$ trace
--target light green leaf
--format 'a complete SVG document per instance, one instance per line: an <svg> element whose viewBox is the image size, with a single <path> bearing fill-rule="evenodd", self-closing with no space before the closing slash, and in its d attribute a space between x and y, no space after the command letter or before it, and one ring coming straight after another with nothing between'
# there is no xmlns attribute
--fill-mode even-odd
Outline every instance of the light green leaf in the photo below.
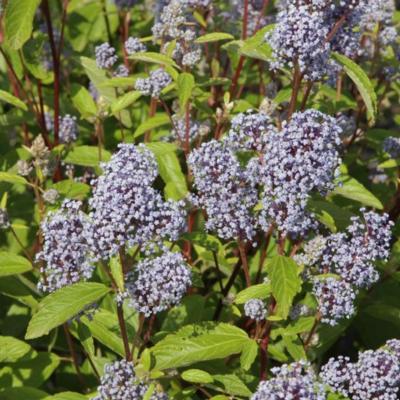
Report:
<svg viewBox="0 0 400 400"><path fill-rule="evenodd" d="M189 100L191 97L193 90L195 87L195 80L192 74L188 73L183 73L178 76L177 83L177 87L180 109L181 111L185 110L186 105Z"/></svg>
<svg viewBox="0 0 400 400"><path fill-rule="evenodd" d="M71 99L74 106L81 114L82 118L86 118L95 117L97 113L97 107L92 97L89 92L85 87L78 85L74 84L72 87Z"/></svg>
<svg viewBox="0 0 400 400"><path fill-rule="evenodd" d="M0 277L19 274L32 270L32 266L29 260L21 256L12 253L6 252L0 252Z"/></svg>
<svg viewBox="0 0 400 400"><path fill-rule="evenodd" d="M76 146L69 152L65 158L65 162L77 165L92 167L95 167L99 166L100 161L109 161L111 155L106 149L101 149L101 160L100 159L100 155L99 148L95 146Z"/></svg>
<svg viewBox="0 0 400 400"><path fill-rule="evenodd" d="M5 182L13 184L19 184L26 185L28 184L27 180L23 177L16 174L14 174L6 172L0 172L0 182Z"/></svg>
<svg viewBox="0 0 400 400"><path fill-rule="evenodd" d="M373 86L370 80L362 68L353 61L345 56L339 53L333 52L332 57L343 66L346 73L355 84L366 106L368 119L370 125L374 125L376 119L377 111L377 97Z"/></svg>
<svg viewBox="0 0 400 400"><path fill-rule="evenodd" d="M137 91L131 91L118 98L118 99L111 104L111 112L115 114L128 107L132 105L137 100L141 97L141 93Z"/></svg>
<svg viewBox="0 0 400 400"><path fill-rule="evenodd" d="M152 52L139 52L129 56L129 59L151 63L159 64L164 65L172 65L177 67L173 59L163 54Z"/></svg>
<svg viewBox="0 0 400 400"><path fill-rule="evenodd" d="M191 369L184 371L181 375L182 379L183 379L188 382L195 383L212 383L214 380L212 376L208 373L202 370L196 369Z"/></svg>
<svg viewBox="0 0 400 400"><path fill-rule="evenodd" d="M248 345L244 347L242 353L240 357L240 363L241 367L245 370L249 370L254 362L257 356L258 350L258 345L256 341L252 340Z"/></svg>
<svg viewBox="0 0 400 400"><path fill-rule="evenodd" d="M265 61L271 61L272 54L272 50L269 44L265 40L265 34L273 29L275 25L269 25L264 28L260 30L253 36L245 41L244 42L240 49L241 54L251 58L259 59Z"/></svg>
<svg viewBox="0 0 400 400"><path fill-rule="evenodd" d="M4 15L4 32L6 43L13 49L17 50L21 48L26 41L30 38L33 27L33 22L36 10L40 3L40 0L8 0L7 3Z"/></svg>
<svg viewBox="0 0 400 400"><path fill-rule="evenodd" d="M122 265L120 261L119 255L112 257L110 261L110 267L111 273L119 290L124 293L124 275Z"/></svg>
<svg viewBox="0 0 400 400"><path fill-rule="evenodd" d="M33 357L37 354L31 346L23 341L22 341L10 336L0 336L0 363L13 363L18 361L25 360L29 359Z"/></svg>
<svg viewBox="0 0 400 400"><path fill-rule="evenodd" d="M34 314L28 326L26 335L26 339L33 339L48 334L50 330L64 323L76 315L87 306L92 304L108 293L110 289L104 285L99 283L83 282L62 288L44 298L40 303L38 312Z"/></svg>
<svg viewBox="0 0 400 400"><path fill-rule="evenodd" d="M218 324L212 323L205 323L203 324L191 325L185 326L176 333L167 336L153 347L151 351L156 360L155 368L161 369L177 368L193 364L202 361L221 359L233 354L237 354L242 352L245 346L249 345L251 341L245 332L237 327L222 323Z"/></svg>
<svg viewBox="0 0 400 400"><path fill-rule="evenodd" d="M170 124L170 120L167 114L163 113L157 113L156 115L152 117L147 119L141 124L138 127L134 133L135 138L143 134L148 131L165 125Z"/></svg>
<svg viewBox="0 0 400 400"><path fill-rule="evenodd" d="M90 186L81 182L77 182L71 179L67 179L56 183L52 185L52 188L56 189L60 194L70 199L83 199L89 194L90 190Z"/></svg>
<svg viewBox="0 0 400 400"><path fill-rule="evenodd" d="M8 103L25 111L29 110L28 109L26 105L26 104L16 97L5 91L1 90L0 91L0 100Z"/></svg>
<svg viewBox="0 0 400 400"><path fill-rule="evenodd" d="M234 36L228 33L220 32L213 32L215 33L211 33L203 35L199 37L195 40L195 43L201 44L203 43L207 43L225 40L230 40L234 39Z"/></svg>
<svg viewBox="0 0 400 400"><path fill-rule="evenodd" d="M295 361L303 360L307 358L304 348L304 344L300 341L299 337L295 335L296 336L285 336L283 337L283 341L288 352Z"/></svg>
<svg viewBox="0 0 400 400"><path fill-rule="evenodd" d="M49 395L45 392L41 390L35 388L29 387L11 387L5 388L0 392L0 400L47 400Z"/></svg>
<svg viewBox="0 0 400 400"><path fill-rule="evenodd" d="M340 183L331 194L334 195L339 195L346 198L359 202L363 205L373 207L377 209L383 209L383 206L380 200L372 193L359 182L355 179L347 175L345 175L340 177Z"/></svg>
<svg viewBox="0 0 400 400"><path fill-rule="evenodd" d="M233 374L227 374L225 375L213 375L214 380L222 384L226 392L232 395L237 396L243 396L249 398L252 394L252 393L239 377Z"/></svg>
<svg viewBox="0 0 400 400"><path fill-rule="evenodd" d="M258 284L249 287L241 291L236 295L235 299L235 303L238 304L243 304L247 302L249 300L254 298L259 299L265 299L270 295L271 291L271 286L266 284Z"/></svg>
<svg viewBox="0 0 400 400"><path fill-rule="evenodd" d="M187 195L188 191L185 175L183 173L177 156L175 152L169 152L165 151L167 152L157 154L156 157L159 169L159 173L165 183L166 183L165 192L166 197L175 200L179 200L183 198Z"/></svg>
<svg viewBox="0 0 400 400"><path fill-rule="evenodd" d="M272 258L268 264L268 273L271 283L272 293L277 303L277 315L285 319L288 316L294 297L300 291L302 282L299 276L299 268L292 258L278 255Z"/></svg>
<svg viewBox="0 0 400 400"><path fill-rule="evenodd" d="M2 277L0 280L0 292L4 295L14 299L23 304L29 306L32 310L36 310L38 308L38 304L37 300L33 297L32 293L20 280L17 276L9 276L7 277Z"/></svg>

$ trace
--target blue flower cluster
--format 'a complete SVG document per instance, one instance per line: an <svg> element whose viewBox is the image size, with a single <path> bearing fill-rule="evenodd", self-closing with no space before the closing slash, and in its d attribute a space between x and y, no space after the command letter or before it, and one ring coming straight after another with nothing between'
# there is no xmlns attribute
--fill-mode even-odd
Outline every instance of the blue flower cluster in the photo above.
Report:
<svg viewBox="0 0 400 400"><path fill-rule="evenodd" d="M348 357L331 358L322 368L320 375L324 383L330 386L333 391L354 400L376 399L377 400L394 400L398 399L400 384L400 353L399 355L400 340L393 339L388 341L385 347L374 351L370 350L359 353L358 362L352 363Z"/></svg>
<svg viewBox="0 0 400 400"><path fill-rule="evenodd" d="M244 308L244 312L247 317L256 321L261 321L265 319L267 314L267 310L265 306L264 301L260 299L250 299L245 303Z"/></svg>
<svg viewBox="0 0 400 400"><path fill-rule="evenodd" d="M59 137L60 143L67 144L71 143L77 140L78 134L78 129L76 121L77 120L75 116L72 116L68 114L67 114L63 117L59 117Z"/></svg>
<svg viewBox="0 0 400 400"><path fill-rule="evenodd" d="M152 185L158 174L157 163L152 153L143 145L121 144L117 153L112 156L110 162L101 164L104 172L97 180L93 181L93 195L89 202L91 209L90 216L92 221L91 242L97 259L107 259L124 246L145 245L151 241L157 241L165 239L176 240L185 227L185 213L182 202L164 201L161 195Z"/></svg>
<svg viewBox="0 0 400 400"><path fill-rule="evenodd" d="M104 69L109 69L117 62L118 58L115 48L110 45L110 44L106 42L96 47L95 50L96 62L98 67Z"/></svg>
<svg viewBox="0 0 400 400"><path fill-rule="evenodd" d="M139 262L132 273L127 276L126 289L131 306L135 308L138 312L142 313L147 317L165 310L174 305L179 304L182 298L191 284L191 272L180 253L173 253L165 250L160 256L153 258L147 258Z"/></svg>
<svg viewBox="0 0 400 400"><path fill-rule="evenodd" d="M198 196L192 196L192 200L197 207L204 208L207 215L206 229L210 231L216 231L219 237L226 239L250 240L255 234L255 228L256 222L252 210L258 202L258 194L256 188L256 177L249 168L242 168L233 151L223 143L214 140L203 144L200 148L193 151L188 158L188 164L192 171L194 179L194 185L198 192Z"/></svg>
<svg viewBox="0 0 400 400"><path fill-rule="evenodd" d="M327 398L323 385L318 382L316 375L308 362L301 361L290 364L284 364L280 367L271 368L273 378L260 383L257 390L250 399L252 400L280 400L285 399L308 400L326 400Z"/></svg>
<svg viewBox="0 0 400 400"><path fill-rule="evenodd" d="M139 91L145 95L149 95L154 98L159 98L162 90L172 83L172 78L163 68L159 68L155 70L150 72L150 76L147 78L138 78L135 83L135 89Z"/></svg>
<svg viewBox="0 0 400 400"><path fill-rule="evenodd" d="M87 239L90 231L90 222L85 214L80 210L81 206L81 202L66 200L62 205L60 209L55 212L50 212L42 223L41 226L44 242L42 251L37 254L36 259L39 262L44 262L40 269L42 277L38 285L39 289L44 292L52 292L60 288L77 282L83 279L89 279L92 275L94 268L93 261L90 256L91 250L90 244Z"/></svg>
<svg viewBox="0 0 400 400"><path fill-rule="evenodd" d="M119 360L105 365L104 372L98 387L98 395L92 398L91 400L142 400L145 396L149 388L149 385L140 381L136 375L133 362L123 360ZM149 398L149 400L168 400L167 394L156 391L155 390Z"/></svg>

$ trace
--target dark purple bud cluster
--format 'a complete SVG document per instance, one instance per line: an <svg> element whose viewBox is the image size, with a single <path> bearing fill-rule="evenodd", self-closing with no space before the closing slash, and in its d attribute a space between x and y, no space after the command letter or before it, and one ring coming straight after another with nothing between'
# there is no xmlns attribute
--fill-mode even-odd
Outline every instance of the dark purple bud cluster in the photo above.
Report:
<svg viewBox="0 0 400 400"><path fill-rule="evenodd" d="M306 400L326 400L327 398L323 385L317 381L317 376L313 371L309 363L305 361L301 361L290 364L284 364L280 367L276 367L271 369L273 376L271 379L260 383L257 390L250 399L252 400L281 400L285 399Z"/></svg>
<svg viewBox="0 0 400 400"><path fill-rule="evenodd" d="M160 193L151 186L158 175L157 163L152 153L143 145L136 146L129 144L121 144L117 153L112 156L110 162L102 164L104 174L94 181L93 195L89 202L91 209L92 229L91 242L97 259L106 259L118 252L121 247L146 244L151 241L157 241L165 239L175 240L185 227L185 213L182 202L164 201Z"/></svg>
<svg viewBox="0 0 400 400"><path fill-rule="evenodd" d="M396 137L389 137L384 140L383 145L383 150L388 153L391 157L392 158L399 158L400 156L400 138Z"/></svg>
<svg viewBox="0 0 400 400"><path fill-rule="evenodd" d="M81 202L68 200L62 204L60 209L55 212L50 212L42 223L41 227L44 240L42 251L37 254L37 261L45 263L41 268L42 277L38 285L39 289L44 292L52 292L60 288L77 282L83 279L89 279L92 275L94 268L90 253L91 248L87 239L90 228L90 223L86 215L80 210L81 206Z"/></svg>
<svg viewBox="0 0 400 400"><path fill-rule="evenodd" d="M192 201L199 207L204 209L207 215L206 229L210 231L216 231L219 237L227 239L251 240L255 233L256 222L252 210L258 201L258 195L255 185L256 176L249 170L241 167L233 151L223 143L214 140L203 144L200 148L193 151L187 160L194 176L194 183L199 196L193 196Z"/></svg>
<svg viewBox="0 0 400 400"><path fill-rule="evenodd" d="M139 262L134 271L127 277L126 288L127 294L131 304L138 312L142 313L147 317L165 310L175 305L179 304L182 298L191 284L191 272L180 253L174 253L166 251L159 256L154 258L147 258Z"/></svg>
<svg viewBox="0 0 400 400"><path fill-rule="evenodd" d="M323 381L332 388L333 391L354 400L376 399L377 400L394 400L398 399L400 384L400 374L399 341L394 339L387 342L386 347L374 351L370 350L359 353L359 357L357 362L353 363L346 357L331 358L322 368L320 375Z"/></svg>
<svg viewBox="0 0 400 400"><path fill-rule="evenodd" d="M133 362L122 360L104 365L104 375L101 377L100 386L98 386L98 395L92 398L91 400L143 400L149 388L148 384L140 381L136 375ZM168 400L167 394L160 392L156 390L150 395L149 400Z"/></svg>

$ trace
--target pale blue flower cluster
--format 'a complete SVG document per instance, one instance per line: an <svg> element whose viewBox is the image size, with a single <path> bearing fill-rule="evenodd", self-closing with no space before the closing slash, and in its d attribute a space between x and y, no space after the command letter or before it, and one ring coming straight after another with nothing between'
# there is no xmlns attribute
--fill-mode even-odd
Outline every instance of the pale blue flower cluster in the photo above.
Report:
<svg viewBox="0 0 400 400"><path fill-rule="evenodd" d="M147 317L165 310L175 305L179 304L182 298L191 284L191 272L180 253L173 253L165 250L160 256L147 258L140 261L133 272L128 275L126 285L127 296L130 300L130 304L139 312L144 314Z"/></svg>
<svg viewBox="0 0 400 400"><path fill-rule="evenodd" d="M246 302L244 306L244 310L245 316L246 316L251 319L256 321L260 321L265 320L267 314L267 310L263 300L259 299L251 299Z"/></svg>
<svg viewBox="0 0 400 400"><path fill-rule="evenodd" d="M92 398L92 400L143 400L149 388L148 384L140 381L136 375L133 362L123 360L119 360L105 365L104 372L97 390L98 390L98 395ZM149 398L149 400L168 400L168 395L155 390Z"/></svg>
<svg viewBox="0 0 400 400"><path fill-rule="evenodd" d="M62 117L60 115L59 120L59 137L60 143L67 144L71 143L77 140L78 134L77 118L68 114L66 114L66 115Z"/></svg>
<svg viewBox="0 0 400 400"><path fill-rule="evenodd" d="M332 358L322 367L320 375L324 383L330 386L333 391L354 400L363 400L367 399L384 400L394 400L398 399L400 384L400 355L398 351L400 346L400 341L393 339L388 341L385 347L374 351L370 350L359 353L358 361L352 363L348 357L344 357Z"/></svg>
<svg viewBox="0 0 400 400"><path fill-rule="evenodd" d="M118 58L115 48L110 45L109 43L105 42L95 48L95 51L96 63L99 68L105 69L109 69L117 62Z"/></svg>
<svg viewBox="0 0 400 400"><path fill-rule="evenodd" d="M172 78L163 68L159 68L150 72L150 76L147 78L138 78L135 83L135 89L139 91L144 95L149 95L154 98L159 98L162 90L172 83Z"/></svg>

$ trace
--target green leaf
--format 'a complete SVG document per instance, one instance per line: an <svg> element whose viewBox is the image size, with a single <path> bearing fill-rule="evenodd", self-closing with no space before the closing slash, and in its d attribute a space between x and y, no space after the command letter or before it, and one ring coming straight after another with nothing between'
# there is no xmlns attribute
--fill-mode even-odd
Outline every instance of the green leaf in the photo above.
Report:
<svg viewBox="0 0 400 400"><path fill-rule="evenodd" d="M252 394L252 393L239 377L233 374L227 374L225 375L213 375L214 380L222 384L226 392L232 395L237 396L243 396L249 398Z"/></svg>
<svg viewBox="0 0 400 400"><path fill-rule="evenodd" d="M0 280L0 293L4 294L4 295L12 298L23 304L28 306L34 310L38 309L38 304L37 300L33 297L32 292L19 280L17 276L9 276L7 277L2 277Z"/></svg>
<svg viewBox="0 0 400 400"><path fill-rule="evenodd" d="M67 179L56 183L52 185L52 188L56 189L60 194L70 199L83 199L89 194L90 190L90 186L81 182L77 182L71 179Z"/></svg>
<svg viewBox="0 0 400 400"><path fill-rule="evenodd" d="M153 347L151 351L156 360L156 364L155 368L161 369L177 368L193 364L197 362L224 358L233 354L237 354L242 352L245 346L249 345L251 341L243 330L225 323L216 324L214 323L203 323L205 324L188 325L181 329L176 333L167 336Z"/></svg>
<svg viewBox="0 0 400 400"><path fill-rule="evenodd" d="M298 336L283 336L283 341L287 350L291 356L295 361L303 360L307 358L304 348L303 344Z"/></svg>
<svg viewBox="0 0 400 400"><path fill-rule="evenodd" d="M27 387L10 387L3 389L0 393L0 400L49 400L49 395L45 392L35 388Z"/></svg>
<svg viewBox="0 0 400 400"><path fill-rule="evenodd" d="M86 118L95 117L97 113L97 107L92 97L89 92L85 87L78 85L74 84L72 87L71 99L74 106L81 114L82 118Z"/></svg>
<svg viewBox="0 0 400 400"><path fill-rule="evenodd" d="M4 16L4 32L6 43L13 49L17 50L21 48L26 41L30 38L33 27L33 22L36 10L40 3L40 0L8 0Z"/></svg>
<svg viewBox="0 0 400 400"><path fill-rule="evenodd" d="M11 374L12 380L9 385L14 387L23 386L38 387L48 380L60 363L60 359L56 354L45 352L40 352L32 359L25 361L21 361L8 366L0 370L0 387L3 386L5 382Z"/></svg>
<svg viewBox="0 0 400 400"><path fill-rule="evenodd" d="M118 99L111 104L111 110L113 114L115 114L128 107L138 100L141 96L141 93L137 91L131 91L118 98Z"/></svg>
<svg viewBox="0 0 400 400"><path fill-rule="evenodd" d="M28 344L22 341L10 336L0 336L0 363L12 363L23 360L29 359L33 357L37 354L32 347Z"/></svg>
<svg viewBox="0 0 400 400"><path fill-rule="evenodd" d="M6 252L0 252L0 277L19 274L32 270L32 266L29 260L21 256L12 253Z"/></svg>
<svg viewBox="0 0 400 400"><path fill-rule="evenodd" d="M94 338L107 347L113 351L121 356L125 356L124 348L120 333L120 331L117 318L115 314L102 308L94 313L93 319L89 320L88 318L83 319L83 323L88 327Z"/></svg>
<svg viewBox="0 0 400 400"><path fill-rule="evenodd" d="M185 108L187 103L191 97L193 90L195 87L195 80L192 74L188 73L183 73L178 76L177 83L177 87L180 109L182 112Z"/></svg>
<svg viewBox="0 0 400 400"><path fill-rule="evenodd" d="M119 290L124 293L124 275L122 265L119 257L118 255L113 257L112 257L110 261L110 267L111 273Z"/></svg>
<svg viewBox="0 0 400 400"><path fill-rule="evenodd" d="M26 339L33 339L48 334L50 330L64 323L76 315L87 306L92 304L108 293L110 289L104 285L99 283L83 282L68 286L60 289L46 297L40 302L38 312L32 318L28 326L26 335Z"/></svg>
<svg viewBox="0 0 400 400"><path fill-rule="evenodd" d="M343 66L346 73L355 84L366 106L367 110L367 115L369 124L372 125L375 123L377 112L377 97L372 84L370 80L366 74L361 67L356 64L355 62L343 55L335 52L333 52L332 57Z"/></svg>
<svg viewBox="0 0 400 400"><path fill-rule="evenodd" d="M249 300L254 298L261 299L266 299L271 293L271 286L266 284L258 284L249 287L241 291L236 295L235 299L235 303L238 304L243 304L247 302Z"/></svg>
<svg viewBox="0 0 400 400"><path fill-rule="evenodd" d="M74 392L60 392L62 393L58 393L45 400L87 400L89 399L85 396L81 394Z"/></svg>
<svg viewBox="0 0 400 400"><path fill-rule="evenodd" d="M165 191L166 198L170 198L174 200L179 200L183 198L187 195L188 191L185 175L183 174L179 160L175 152L169 152L165 151L167 152L157 154L156 157L159 169L159 173L163 180L166 184Z"/></svg>
<svg viewBox="0 0 400 400"><path fill-rule="evenodd" d="M0 100L8 103L25 111L29 110L28 109L26 105L26 104L16 97L5 91L1 90L0 91Z"/></svg>
<svg viewBox="0 0 400 400"><path fill-rule="evenodd" d="M105 149L101 149L101 158L100 160L99 148L95 146L76 146L69 152L65 158L65 162L77 165L92 167L97 167L101 161L107 161L111 158L111 154Z"/></svg>
<svg viewBox="0 0 400 400"><path fill-rule="evenodd" d="M212 383L214 380L212 376L208 373L204 371L197 369L191 369L184 371L181 375L182 379L183 379L188 382L195 383L204 383L202 384L208 383Z"/></svg>
<svg viewBox="0 0 400 400"><path fill-rule="evenodd" d="M249 370L254 362L257 356L258 352L258 346L257 341L253 340L248 345L244 347L240 358L240 363L241 367L245 370Z"/></svg>
<svg viewBox="0 0 400 400"><path fill-rule="evenodd" d="M19 184L26 185L28 184L27 180L23 177L16 174L14 174L6 172L0 172L0 182L5 182L13 184Z"/></svg>
<svg viewBox="0 0 400 400"><path fill-rule="evenodd" d="M225 40L230 40L234 39L234 36L228 33L220 32L213 32L215 33L211 33L203 35L199 37L195 40L195 43L201 44L203 43L207 43Z"/></svg>
<svg viewBox="0 0 400 400"><path fill-rule="evenodd" d="M272 293L277 303L277 315L285 319L288 316L293 300L297 293L300 291L302 282L299 276L300 269L292 258L278 255L272 258L268 264L268 274L271 284Z"/></svg>
<svg viewBox="0 0 400 400"><path fill-rule="evenodd" d="M240 49L240 53L248 57L258 59L265 61L271 61L272 54L272 50L269 44L265 40L265 34L270 31L274 29L274 24L267 26L259 31L253 36L245 41Z"/></svg>
<svg viewBox="0 0 400 400"><path fill-rule="evenodd" d="M165 125L170 124L170 120L167 114L163 113L157 113L156 115L152 117L147 119L141 124L138 127L134 133L135 138L143 134L148 131L161 126Z"/></svg>
<svg viewBox="0 0 400 400"><path fill-rule="evenodd" d="M129 59L151 63L159 64L164 65L172 65L177 67L173 59L163 54L152 52L139 52L129 56Z"/></svg>
<svg viewBox="0 0 400 400"><path fill-rule="evenodd" d="M359 202L363 205L373 207L377 209L383 209L383 206L380 200L372 193L359 182L355 179L347 175L345 175L340 177L340 183L331 194L334 195L339 195L346 198Z"/></svg>

